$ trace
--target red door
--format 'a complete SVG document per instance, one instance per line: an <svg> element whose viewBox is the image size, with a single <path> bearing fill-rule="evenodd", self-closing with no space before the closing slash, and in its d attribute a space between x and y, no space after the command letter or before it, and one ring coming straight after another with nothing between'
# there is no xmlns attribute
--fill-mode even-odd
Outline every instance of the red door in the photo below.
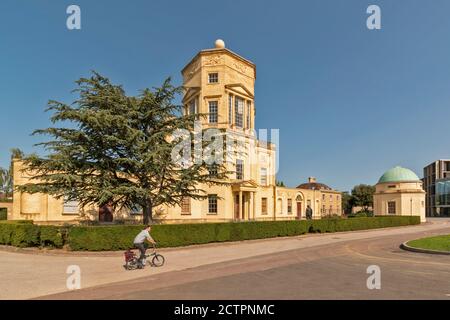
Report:
<svg viewBox="0 0 450 320"><path fill-rule="evenodd" d="M301 219L301 217L302 203L301 202L297 202L297 219Z"/></svg>

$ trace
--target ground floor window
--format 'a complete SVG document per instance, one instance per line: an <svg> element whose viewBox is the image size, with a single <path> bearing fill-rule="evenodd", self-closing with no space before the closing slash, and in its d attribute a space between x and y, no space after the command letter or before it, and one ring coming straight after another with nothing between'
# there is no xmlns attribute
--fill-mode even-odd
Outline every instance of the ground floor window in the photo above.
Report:
<svg viewBox="0 0 450 320"><path fill-rule="evenodd" d="M183 197L181 204L181 214L184 215L190 215L191 213L191 199L188 197Z"/></svg>
<svg viewBox="0 0 450 320"><path fill-rule="evenodd" d="M268 214L267 207L267 198L262 198L261 201L261 211L262 215L266 215Z"/></svg>
<svg viewBox="0 0 450 320"><path fill-rule="evenodd" d="M287 210L288 214L292 214L292 199L288 199L287 202Z"/></svg>
<svg viewBox="0 0 450 320"><path fill-rule="evenodd" d="M396 202L394 201L389 201L388 204L388 214L396 214Z"/></svg>
<svg viewBox="0 0 450 320"><path fill-rule="evenodd" d="M217 209L217 195L215 194L211 194L213 195L208 195L208 213L211 214L217 214L218 210Z"/></svg>

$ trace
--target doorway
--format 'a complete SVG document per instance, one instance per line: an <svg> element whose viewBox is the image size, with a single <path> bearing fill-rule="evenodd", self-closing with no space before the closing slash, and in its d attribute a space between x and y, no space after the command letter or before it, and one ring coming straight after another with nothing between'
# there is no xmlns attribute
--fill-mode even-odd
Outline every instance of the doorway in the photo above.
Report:
<svg viewBox="0 0 450 320"><path fill-rule="evenodd" d="M113 222L113 215L114 211L113 207L107 204L105 204L99 208L99 222Z"/></svg>
<svg viewBox="0 0 450 320"><path fill-rule="evenodd" d="M301 220L299 219L301 219L302 206L302 202L297 202L297 219Z"/></svg>

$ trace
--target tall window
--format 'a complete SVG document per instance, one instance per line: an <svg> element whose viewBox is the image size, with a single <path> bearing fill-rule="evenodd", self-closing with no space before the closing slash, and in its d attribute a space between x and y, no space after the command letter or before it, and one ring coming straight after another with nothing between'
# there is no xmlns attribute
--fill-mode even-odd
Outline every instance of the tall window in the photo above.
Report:
<svg viewBox="0 0 450 320"><path fill-rule="evenodd" d="M250 115L251 105L251 101L247 101L247 105L246 120L246 128L249 129L250 127Z"/></svg>
<svg viewBox="0 0 450 320"><path fill-rule="evenodd" d="M243 123L244 105L244 100L241 98L236 96L235 99L235 123L236 127L243 128Z"/></svg>
<svg viewBox="0 0 450 320"><path fill-rule="evenodd" d="M322 200L325 201L326 200L325 195L324 193L322 196Z"/></svg>
<svg viewBox="0 0 450 320"><path fill-rule="evenodd" d="M216 101L209 101L209 123L217 123L218 121L218 102Z"/></svg>
<svg viewBox="0 0 450 320"><path fill-rule="evenodd" d="M212 195L208 195L208 213L211 214L217 214L218 210L217 205L217 194L210 194Z"/></svg>
<svg viewBox="0 0 450 320"><path fill-rule="evenodd" d="M262 215L266 215L268 214L267 207L267 198L263 197L262 199L261 197L261 213Z"/></svg>
<svg viewBox="0 0 450 320"><path fill-rule="evenodd" d="M196 114L198 110L197 105L197 98L195 98L191 100L188 105L189 109L189 111L188 111L190 115Z"/></svg>
<svg viewBox="0 0 450 320"><path fill-rule="evenodd" d="M209 73L208 76L208 82L211 83L218 83L218 73Z"/></svg>
<svg viewBox="0 0 450 320"><path fill-rule="evenodd" d="M243 180L243 176L244 167L243 169L244 163L243 165L243 160L236 159L236 179L241 180Z"/></svg>
<svg viewBox="0 0 450 320"><path fill-rule="evenodd" d="M267 186L267 168L261 168L260 175L261 175L260 178L260 184L263 186Z"/></svg>
<svg viewBox="0 0 450 320"><path fill-rule="evenodd" d="M181 204L181 214L184 215L190 215L191 213L191 199L188 197L183 197Z"/></svg>
<svg viewBox="0 0 450 320"><path fill-rule="evenodd" d="M389 201L388 204L388 214L396 214L396 202L394 201Z"/></svg>
<svg viewBox="0 0 450 320"><path fill-rule="evenodd" d="M231 125L233 122L232 112L233 106L233 97L234 96L230 95L228 97L228 114L229 124Z"/></svg>
<svg viewBox="0 0 450 320"><path fill-rule="evenodd" d="M292 199L288 199L287 202L287 210L288 214L292 214Z"/></svg>

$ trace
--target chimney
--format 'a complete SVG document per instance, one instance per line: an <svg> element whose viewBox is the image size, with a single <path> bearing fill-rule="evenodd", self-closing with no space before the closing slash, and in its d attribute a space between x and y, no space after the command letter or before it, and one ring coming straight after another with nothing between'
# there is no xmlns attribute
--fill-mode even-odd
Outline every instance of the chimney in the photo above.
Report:
<svg viewBox="0 0 450 320"><path fill-rule="evenodd" d="M309 177L308 180L309 183L316 183L316 178L314 177Z"/></svg>

